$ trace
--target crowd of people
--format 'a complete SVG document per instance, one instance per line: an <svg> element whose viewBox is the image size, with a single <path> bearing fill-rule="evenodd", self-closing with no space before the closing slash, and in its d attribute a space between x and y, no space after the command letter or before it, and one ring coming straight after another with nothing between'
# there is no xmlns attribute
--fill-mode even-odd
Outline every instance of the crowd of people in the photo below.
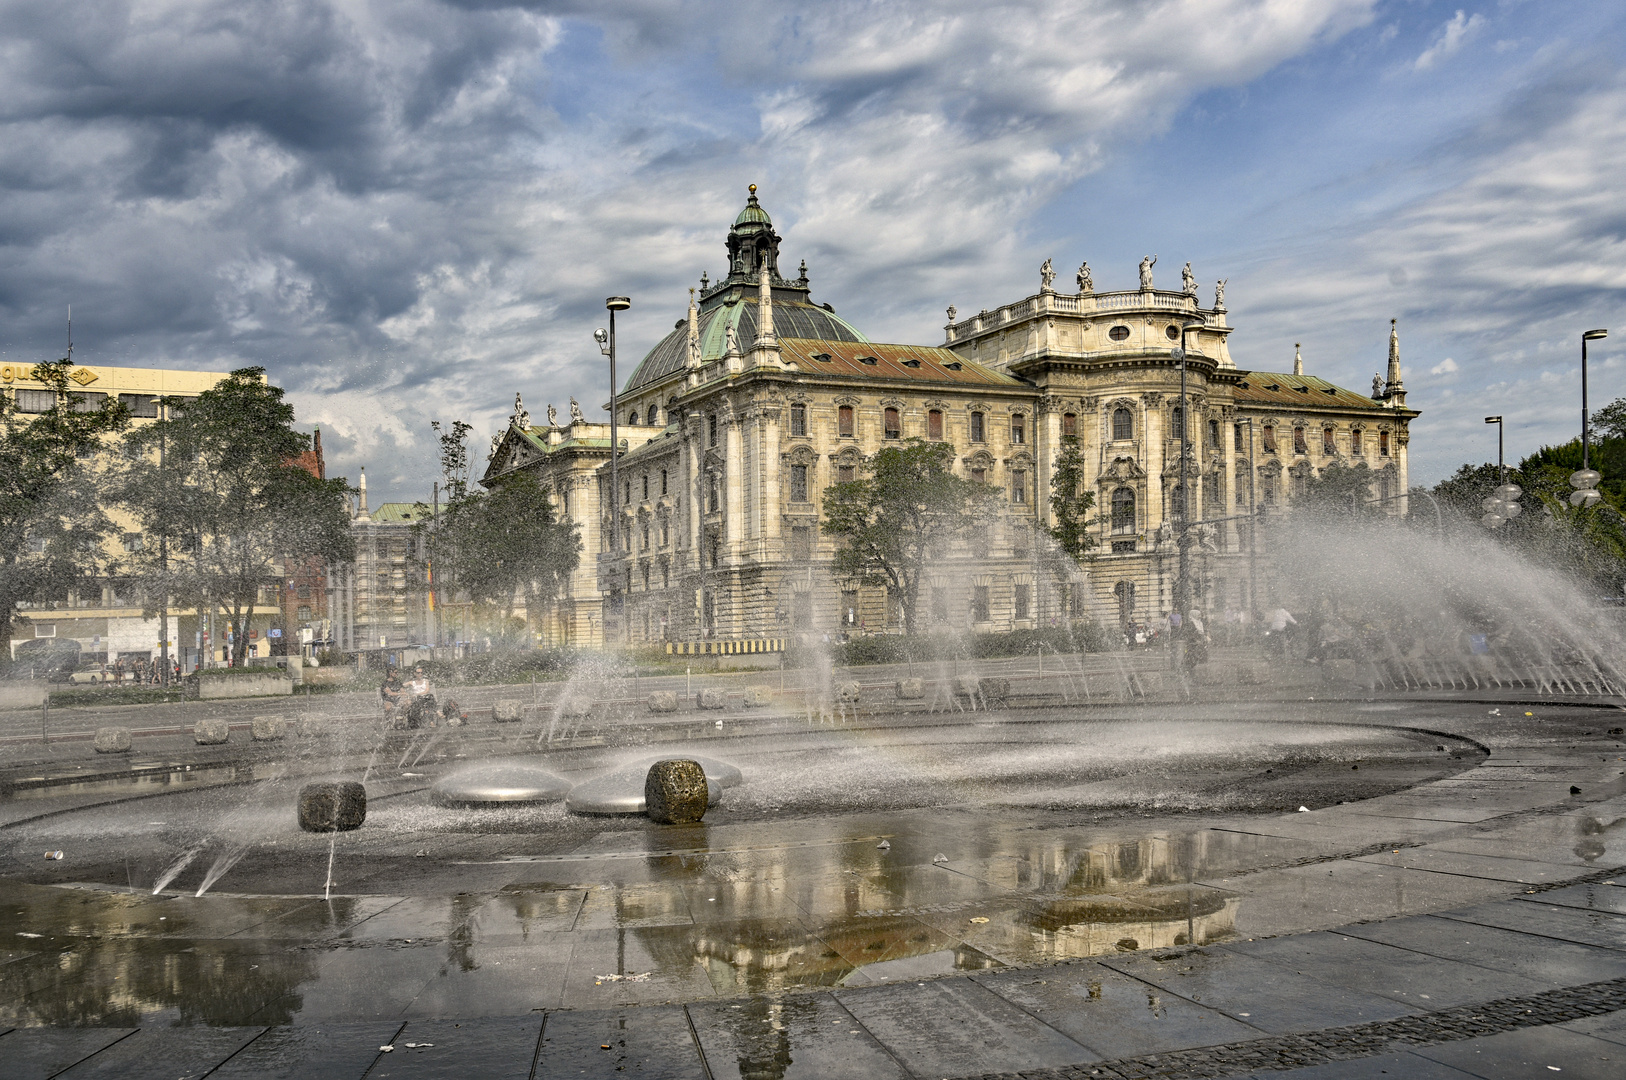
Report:
<svg viewBox="0 0 1626 1080"><path fill-rule="evenodd" d="M173 659L168 681L164 677L164 668L160 659L137 655L127 660L121 656L114 659L112 663L103 665L100 672L101 681L134 685L158 685L166 681L177 682L182 678L182 668L179 659Z"/></svg>

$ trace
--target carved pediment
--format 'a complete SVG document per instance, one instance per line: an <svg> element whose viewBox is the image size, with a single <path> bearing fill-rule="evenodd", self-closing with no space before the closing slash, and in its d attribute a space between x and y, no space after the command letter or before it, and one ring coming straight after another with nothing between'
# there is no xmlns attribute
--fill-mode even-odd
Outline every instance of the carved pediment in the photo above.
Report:
<svg viewBox="0 0 1626 1080"><path fill-rule="evenodd" d="M1148 473L1132 456L1118 456L1101 472L1100 482L1122 483L1147 479Z"/></svg>
<svg viewBox="0 0 1626 1080"><path fill-rule="evenodd" d="M968 468L975 468L990 469L994 467L995 460L992 454L985 449L978 449L963 459Z"/></svg>
<svg viewBox="0 0 1626 1080"><path fill-rule="evenodd" d="M1284 470L1283 466L1279 460L1273 458L1258 467L1258 471L1263 475L1275 477L1279 477Z"/></svg>
<svg viewBox="0 0 1626 1080"><path fill-rule="evenodd" d="M854 466L861 465L865 459L863 453L855 447L850 445L844 447L834 454L830 455L831 460L841 465L850 465Z"/></svg>
<svg viewBox="0 0 1626 1080"><path fill-rule="evenodd" d="M781 455L781 460L789 464L804 465L810 465L816 463L818 455L811 447L805 444L797 444Z"/></svg>

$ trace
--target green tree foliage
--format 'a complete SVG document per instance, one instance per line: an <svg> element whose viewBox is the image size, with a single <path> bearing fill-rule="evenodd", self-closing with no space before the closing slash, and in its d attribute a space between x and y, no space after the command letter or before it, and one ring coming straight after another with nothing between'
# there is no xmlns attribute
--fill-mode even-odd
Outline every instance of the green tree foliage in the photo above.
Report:
<svg viewBox="0 0 1626 1080"><path fill-rule="evenodd" d="M518 472L507 477L491 492L471 492L445 505L429 538L430 557L434 562L436 579L442 587L465 595L474 602L498 605L506 625L518 600L524 598L528 627L533 627L542 610L562 593L569 575L579 567L581 547L577 526L557 519L548 491L528 472Z"/></svg>
<svg viewBox="0 0 1626 1080"><path fill-rule="evenodd" d="M1616 399L1606 406L1594 412L1591 417L1591 426L1595 438L1603 438L1626 439L1626 397Z"/></svg>
<svg viewBox="0 0 1626 1080"><path fill-rule="evenodd" d="M284 390L265 383L263 368L243 368L164 418L131 432L120 488L124 503L141 524L145 539L133 565L146 589L149 610L167 593L185 607L226 613L233 633L232 662L242 664L249 642L249 623L262 589L277 584L288 561L316 558L342 563L354 559L344 479L320 480L294 462L310 445L310 436L293 430L294 409L283 400Z"/></svg>
<svg viewBox="0 0 1626 1080"><path fill-rule="evenodd" d="M1313 515L1325 518L1345 518L1366 517L1383 512L1383 507L1373 501L1373 472L1364 462L1351 466L1333 461L1307 480L1304 493L1291 501L1291 513Z"/></svg>
<svg viewBox="0 0 1626 1080"><path fill-rule="evenodd" d="M1491 496L1495 488L1501 484L1500 471L1494 463L1477 464L1464 464L1450 477L1430 489L1443 511L1462 521L1477 522L1483 512L1481 505L1482 500ZM1432 509L1422 504L1423 500L1414 500L1411 510L1414 515L1424 515L1428 521L1433 522ZM1511 482L1522 485L1524 481L1517 469L1509 469L1508 478Z"/></svg>
<svg viewBox="0 0 1626 1080"><path fill-rule="evenodd" d="M912 438L879 450L869 462L868 476L826 488L822 532L840 540L833 567L835 574L884 585L900 599L906 633L915 633L920 584L935 561L947 555L952 544L994 515L1002 489L953 475L955 448L949 444Z"/></svg>
<svg viewBox="0 0 1626 1080"><path fill-rule="evenodd" d="M1063 439L1062 453L1056 461L1050 480L1052 492L1050 503L1053 524L1047 530L1062 552L1076 561L1082 561L1099 542L1088 530L1096 521L1094 491L1085 486L1084 460L1076 437L1068 436Z"/></svg>
<svg viewBox="0 0 1626 1080"><path fill-rule="evenodd" d="M13 394L0 392L0 670L9 665L13 625L20 603L61 601L74 585L107 573L113 567L103 545L113 525L101 507L98 454L103 438L126 427L128 412L111 397L100 408L84 412L73 398L69 375L74 365L69 358L34 365L33 377L55 394L52 409L31 417L17 412Z"/></svg>

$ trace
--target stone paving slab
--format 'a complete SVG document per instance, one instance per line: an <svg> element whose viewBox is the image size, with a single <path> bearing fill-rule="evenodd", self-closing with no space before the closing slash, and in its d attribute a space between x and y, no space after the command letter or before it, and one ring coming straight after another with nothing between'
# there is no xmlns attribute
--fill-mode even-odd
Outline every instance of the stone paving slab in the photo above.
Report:
<svg viewBox="0 0 1626 1080"><path fill-rule="evenodd" d="M1318 980L1283 966L1236 953L1198 950L1161 960L1148 956L1105 957L1101 964L1212 1009L1267 1033L1297 1032L1398 1017L1419 1011L1419 1006L1397 1000L1391 995L1379 995Z"/></svg>
<svg viewBox="0 0 1626 1080"><path fill-rule="evenodd" d="M1626 1073L1626 1048L1555 1025L1522 1029L1481 1038L1417 1048L1412 1053L1487 1080L1533 1080L1538 1077L1557 1077L1561 1080L1617 1080Z"/></svg>
<svg viewBox="0 0 1626 1080"><path fill-rule="evenodd" d="M366 1075L369 1080L464 1080L473 1076L485 1080L529 1080L544 1023L540 1014L521 1017L488 1017L470 1020L410 1021L394 1038L392 1051L380 1054Z"/></svg>
<svg viewBox="0 0 1626 1080"><path fill-rule="evenodd" d="M1390 918L1506 897L1509 888L1504 882L1354 861L1274 870L1233 878L1204 881L1208 885L1243 895L1235 926L1240 935L1280 934L1336 928L1355 921Z"/></svg>
<svg viewBox="0 0 1626 1080"><path fill-rule="evenodd" d="M1334 932L1321 932L1226 945L1221 950L1282 965L1305 977L1397 1001L1418 1009L1437 1010L1505 996L1539 992L1547 984L1521 976L1418 953L1410 950Z"/></svg>
<svg viewBox="0 0 1626 1080"><path fill-rule="evenodd" d="M1515 901L1489 903L1465 909L1437 913L1439 917L1490 926L1616 950L1626 950L1626 914L1582 910L1541 904L1539 895Z"/></svg>
<svg viewBox="0 0 1626 1080"><path fill-rule="evenodd" d="M1626 976L1626 956L1614 951L1517 932L1427 915L1348 927L1343 933L1432 955L1518 974L1555 986Z"/></svg>
<svg viewBox="0 0 1626 1080"><path fill-rule="evenodd" d="M1626 1046L1626 1012L1617 1012L1565 1022L1558 1026L1597 1038Z"/></svg>
<svg viewBox="0 0 1626 1080"><path fill-rule="evenodd" d="M379 1046L391 1044L404 1025L395 1021L355 1024L283 1026L265 1032L208 1074L208 1080L353 1080L362 1076L380 1056Z"/></svg>
<svg viewBox="0 0 1626 1080"><path fill-rule="evenodd" d="M136 1028L108 1028L32 1027L16 1029L0 1039L0 1060L4 1061L7 1080L46 1080L135 1034Z"/></svg>
<svg viewBox="0 0 1626 1080"><path fill-rule="evenodd" d="M1626 887L1611 882L1579 884L1562 888L1542 891L1532 902L1581 909L1607 911L1626 915Z"/></svg>
<svg viewBox="0 0 1626 1080"><path fill-rule="evenodd" d="M782 1080L909 1080L909 1075L895 1057L830 994L792 995L779 1000L754 999L749 1002L690 1005L688 1012L713 1077L776 1077Z"/></svg>
<svg viewBox="0 0 1626 1080"><path fill-rule="evenodd" d="M1101 1058L1135 1057L1179 1048L1237 1041L1259 1036L1259 1028L1099 964L1083 963L1029 971L992 973L975 976L976 981L1064 1034Z"/></svg>
<svg viewBox="0 0 1626 1080"><path fill-rule="evenodd" d="M1404 849L1397 853L1362 856L1354 861L1427 870L1437 874L1449 874L1523 884L1544 884L1571 879L1588 873L1588 867L1534 861L1502 856L1461 853L1432 847Z"/></svg>
<svg viewBox="0 0 1626 1080"><path fill-rule="evenodd" d="M549 1014L543 1027L534 1080L578 1080L582 1077L630 1076L655 1080L710 1080L695 1043L686 1012L682 1007L665 1007L619 1010L571 1011Z"/></svg>
<svg viewBox="0 0 1626 1080"><path fill-rule="evenodd" d="M65 1080L191 1080L201 1077L264 1033L265 1027L156 1027L144 1028L58 1074Z"/></svg>
<svg viewBox="0 0 1626 1080"><path fill-rule="evenodd" d="M1246 1080L1373 1080L1386 1076L1401 1080L1476 1080L1474 1075L1418 1055L1412 1052L1400 1052L1350 1060L1330 1062L1298 1069L1252 1073Z"/></svg>
<svg viewBox="0 0 1626 1080"><path fill-rule="evenodd" d="M1094 1060L1097 1055L973 980L940 980L922 984L836 992L836 999L915 1076L959 1076L996 1070L1009 1071L1059 1066Z"/></svg>

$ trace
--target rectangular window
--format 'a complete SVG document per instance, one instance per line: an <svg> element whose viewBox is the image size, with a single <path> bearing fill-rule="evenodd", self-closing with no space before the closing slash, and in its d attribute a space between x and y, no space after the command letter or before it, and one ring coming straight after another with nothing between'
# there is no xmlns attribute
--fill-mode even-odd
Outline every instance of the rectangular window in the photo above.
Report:
<svg viewBox="0 0 1626 1080"><path fill-rule="evenodd" d="M1085 618L1085 593L1082 586L1075 585L1069 588L1069 615L1073 618Z"/></svg>
<svg viewBox="0 0 1626 1080"><path fill-rule="evenodd" d="M979 483L986 483L986 469L980 468L974 468L970 470L970 475L972 480Z"/></svg>
<svg viewBox="0 0 1626 1080"><path fill-rule="evenodd" d="M297 587L296 596L299 599L309 599L311 596L311 586L308 584L302 584Z"/></svg>
<svg viewBox="0 0 1626 1080"><path fill-rule="evenodd" d="M791 530L790 556L794 561L805 562L810 561L812 557L812 528L808 526L793 526Z"/></svg>
<svg viewBox="0 0 1626 1080"><path fill-rule="evenodd" d="M648 522L646 521L641 524L641 550L648 552L651 548L650 541L650 531Z"/></svg>
<svg viewBox="0 0 1626 1080"><path fill-rule="evenodd" d="M1113 541L1111 545L1111 550L1113 554L1130 553L1135 552L1137 543L1134 539L1129 540Z"/></svg>
<svg viewBox="0 0 1626 1080"><path fill-rule="evenodd" d="M933 409L928 411L927 418L927 435L929 440L940 441L943 437L943 415L941 411Z"/></svg>
<svg viewBox="0 0 1626 1080"><path fill-rule="evenodd" d="M29 390L18 389L16 393L16 407L18 412L29 414L41 414L47 412L55 405L55 395L53 391Z"/></svg>
<svg viewBox="0 0 1626 1080"><path fill-rule="evenodd" d="M668 494L668 470L662 469L660 473L660 491L662 495Z"/></svg>
<svg viewBox="0 0 1626 1080"><path fill-rule="evenodd" d="M118 400L128 411L132 418L157 418L159 414L157 396L148 394L118 394Z"/></svg>
<svg viewBox="0 0 1626 1080"><path fill-rule="evenodd" d="M1019 444L1025 443L1025 419L1022 415L1018 414L1011 417L1011 444Z"/></svg>
<svg viewBox="0 0 1626 1080"><path fill-rule="evenodd" d="M1323 433L1323 453L1326 455L1332 455L1336 452L1335 439L1335 431L1331 428L1324 428Z"/></svg>
<svg viewBox="0 0 1626 1080"><path fill-rule="evenodd" d="M709 447L715 447L718 445L718 418L714 415L708 416L709 440Z"/></svg>
<svg viewBox="0 0 1626 1080"><path fill-rule="evenodd" d="M126 535L123 539L123 550L128 553L140 553L144 548L143 539L140 534L131 533Z"/></svg>
<svg viewBox="0 0 1626 1080"><path fill-rule="evenodd" d="M1390 455L1389 434L1387 431L1379 431L1379 455L1386 457Z"/></svg>
<svg viewBox="0 0 1626 1080"><path fill-rule="evenodd" d="M663 516L660 522L660 528L659 533L660 539L660 543L663 548L669 546L670 542L669 525L669 520Z"/></svg>
<svg viewBox="0 0 1626 1080"><path fill-rule="evenodd" d="M1276 499L1276 480L1275 476L1267 473L1261 477L1260 487L1262 503L1267 506L1274 506Z"/></svg>
<svg viewBox="0 0 1626 1080"><path fill-rule="evenodd" d="M943 623L948 621L948 604L947 589L942 587L931 587L930 592L930 612L933 622Z"/></svg>
<svg viewBox="0 0 1626 1080"><path fill-rule="evenodd" d="M1240 424L1235 424L1233 434L1233 450L1237 453L1245 453L1246 447L1244 433L1244 425Z"/></svg>
<svg viewBox="0 0 1626 1080"><path fill-rule="evenodd" d="M856 471L855 466L847 465L842 465L837 467L837 477L838 483L847 483L856 480Z"/></svg>
<svg viewBox="0 0 1626 1080"><path fill-rule="evenodd" d="M1013 504L1025 505L1027 501L1026 472L1019 470L1011 472L1011 497Z"/></svg>
<svg viewBox="0 0 1626 1080"><path fill-rule="evenodd" d="M1016 584L1013 590L1014 617L1020 621L1030 617L1030 586L1026 584Z"/></svg>
<svg viewBox="0 0 1626 1080"><path fill-rule="evenodd" d="M989 586L983 585L974 585L972 591L972 617L974 622L984 623L989 621Z"/></svg>
<svg viewBox="0 0 1626 1080"><path fill-rule="evenodd" d="M309 621L312 617L312 609L308 606L299 606L297 614L298 621Z"/></svg>
<svg viewBox="0 0 1626 1080"><path fill-rule="evenodd" d="M1273 425L1264 425L1261 430L1261 435L1262 447L1265 453L1275 454L1277 450L1275 434L1275 430Z"/></svg>
<svg viewBox="0 0 1626 1080"><path fill-rule="evenodd" d="M35 623L34 628L36 638L53 638L57 636L57 629L55 624L51 624Z"/></svg>
<svg viewBox="0 0 1626 1080"><path fill-rule="evenodd" d="M642 498L647 501L650 496L650 477L646 474L642 476Z"/></svg>
<svg viewBox="0 0 1626 1080"><path fill-rule="evenodd" d="M972 412L970 416L970 441L980 443L985 441L984 414L980 412Z"/></svg>
<svg viewBox="0 0 1626 1080"><path fill-rule="evenodd" d="M791 466L790 474L790 497L793 502L808 502L808 465L802 464Z"/></svg>
<svg viewBox="0 0 1626 1080"><path fill-rule="evenodd" d="M1307 454L1307 445L1305 428L1296 426L1293 430L1293 447L1295 455L1303 455Z"/></svg>
<svg viewBox="0 0 1626 1080"><path fill-rule="evenodd" d="M901 419L899 409L889 407L884 410L884 438L889 439L899 439L901 435Z"/></svg>
<svg viewBox="0 0 1626 1080"><path fill-rule="evenodd" d="M841 606L840 621L843 626L856 626L859 618L858 607L858 592L854 590L842 590L841 595Z"/></svg>
<svg viewBox="0 0 1626 1080"><path fill-rule="evenodd" d="M791 404L790 409L790 433L792 437L803 437L807 436L806 421L806 404Z"/></svg>
<svg viewBox="0 0 1626 1080"><path fill-rule="evenodd" d="M1209 446L1216 449L1220 449L1220 423L1218 419L1211 418L1208 422L1208 434Z"/></svg>
<svg viewBox="0 0 1626 1080"><path fill-rule="evenodd" d="M99 411L106 402L108 395L102 392L88 392L81 391L69 393L70 410L77 413L87 413Z"/></svg>
<svg viewBox="0 0 1626 1080"><path fill-rule="evenodd" d="M1363 432L1357 429L1351 431L1351 452L1354 457L1360 457L1364 453L1363 438Z"/></svg>
<svg viewBox="0 0 1626 1080"><path fill-rule="evenodd" d="M838 406L838 437L851 438L855 436L855 428L854 407L846 405Z"/></svg>
<svg viewBox="0 0 1626 1080"><path fill-rule="evenodd" d="M1062 434L1063 438L1076 438L1078 433L1077 430L1077 415L1069 412L1063 415L1062 426Z"/></svg>

